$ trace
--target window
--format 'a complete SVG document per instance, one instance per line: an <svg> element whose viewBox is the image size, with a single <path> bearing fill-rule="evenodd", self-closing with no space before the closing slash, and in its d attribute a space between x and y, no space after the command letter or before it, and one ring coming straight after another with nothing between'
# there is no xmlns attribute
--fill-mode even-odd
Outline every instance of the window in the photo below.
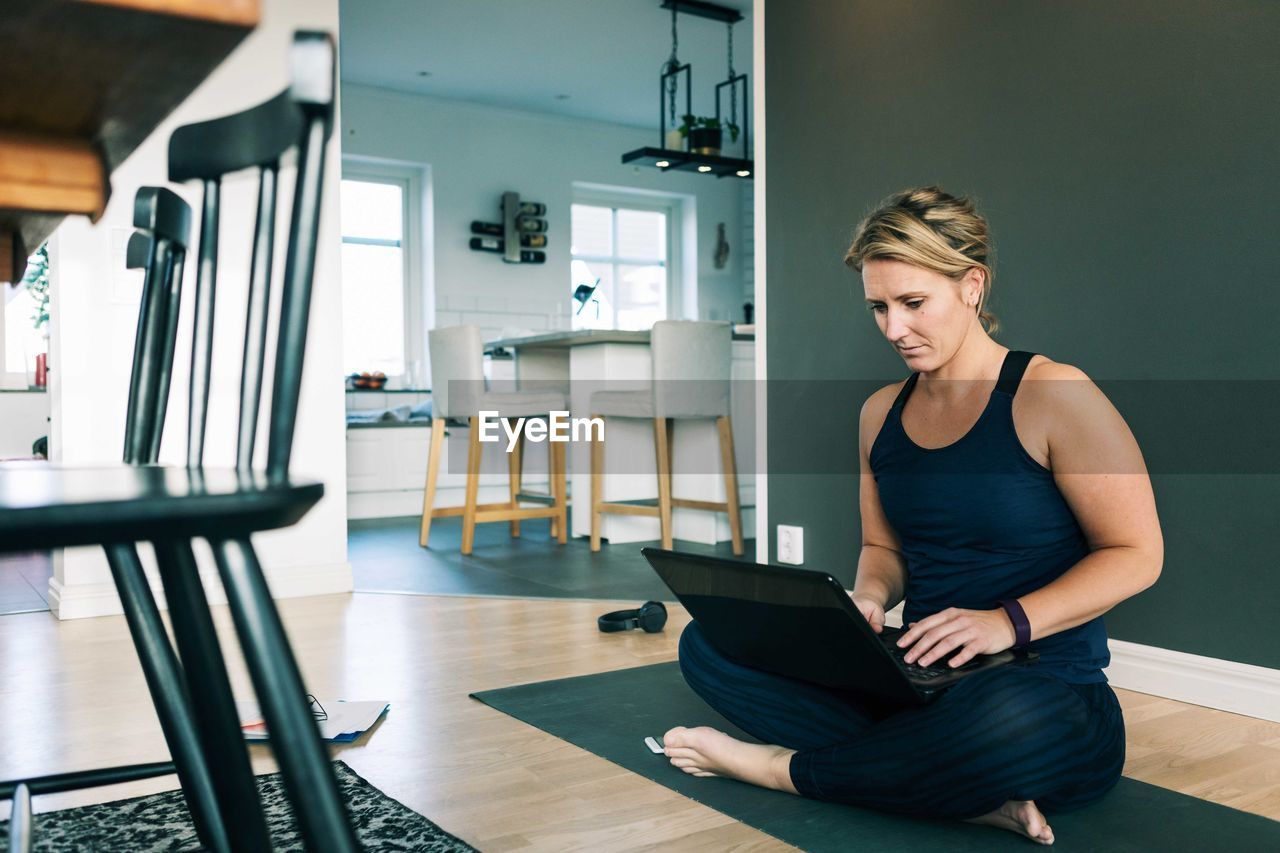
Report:
<svg viewBox="0 0 1280 853"><path fill-rule="evenodd" d="M670 270L669 239L670 212L662 207L645 208L584 203L574 203L571 208L571 287L576 290L581 285L599 285L591 299L584 304L574 302L573 328L650 329L655 321L667 318Z"/></svg>
<svg viewBox="0 0 1280 853"><path fill-rule="evenodd" d="M29 260L26 273L22 280L13 284L0 284L0 380L0 387L26 388L34 384L36 372L36 356L48 350L48 256L46 247L42 247Z"/></svg>
<svg viewBox="0 0 1280 853"><path fill-rule="evenodd" d="M409 260L406 242L410 187L407 179L364 175L341 180L342 281L343 295L343 373L381 372L392 378L405 379L414 356L406 348L409 312Z"/></svg>

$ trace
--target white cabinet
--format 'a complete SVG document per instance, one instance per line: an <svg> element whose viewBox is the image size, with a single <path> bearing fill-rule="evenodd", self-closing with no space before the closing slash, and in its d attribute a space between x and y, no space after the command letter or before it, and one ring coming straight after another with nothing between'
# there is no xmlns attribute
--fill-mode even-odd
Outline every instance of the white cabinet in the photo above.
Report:
<svg viewBox="0 0 1280 853"><path fill-rule="evenodd" d="M13 391L0 391L0 458L31 456L33 443L40 437L49 435L50 394L43 392Z"/></svg>
<svg viewBox="0 0 1280 853"><path fill-rule="evenodd" d="M373 518L417 515L421 513L431 429L429 425L397 426L347 427L347 486L348 518ZM450 428L441 455L441 468L435 502L436 507L461 506L464 501L467 428ZM506 501L509 497L507 458L500 445L486 444L483 451L479 499L480 503ZM547 457L538 447L526 445L522 484L535 491L547 491Z"/></svg>

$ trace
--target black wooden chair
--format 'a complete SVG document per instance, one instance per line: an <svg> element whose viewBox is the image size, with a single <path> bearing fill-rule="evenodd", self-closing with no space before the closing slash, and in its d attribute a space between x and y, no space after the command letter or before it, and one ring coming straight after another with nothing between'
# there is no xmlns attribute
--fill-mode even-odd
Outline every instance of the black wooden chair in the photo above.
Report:
<svg viewBox="0 0 1280 853"><path fill-rule="evenodd" d="M279 96L242 113L177 129L169 140L170 181L202 181L203 197L196 275L186 468L157 466L175 348L191 209L177 196L164 188L142 188L137 195L127 263L145 269L127 416L123 467L81 469L22 464L0 466L0 552L103 544L143 670L173 761L0 783L0 798L14 798L11 839L30 830L30 796L177 772L203 846L215 851L271 849L269 835L192 545L196 537L209 542L288 794L308 850L352 850L358 847L298 670L249 535L294 524L323 496L323 485L290 480L288 469L301 382L325 165L325 145L333 126L335 53L333 41L326 33L298 32L291 51L291 86ZM257 168L259 188L245 326L236 467L232 471L202 468L212 351L221 180L225 174ZM265 471L252 470L265 360L280 158L296 149L297 172L286 244ZM141 541L152 543L170 613L175 643L170 644L135 547Z"/></svg>

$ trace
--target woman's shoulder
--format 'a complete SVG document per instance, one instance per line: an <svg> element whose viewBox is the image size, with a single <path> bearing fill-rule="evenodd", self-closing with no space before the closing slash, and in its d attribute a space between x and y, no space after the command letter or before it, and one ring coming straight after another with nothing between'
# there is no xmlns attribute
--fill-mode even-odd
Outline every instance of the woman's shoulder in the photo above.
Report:
<svg viewBox="0 0 1280 853"><path fill-rule="evenodd" d="M863 403L859 418L859 429L864 451L868 452L880 430L890 409L907 380L905 379L882 387L868 397Z"/></svg>
<svg viewBox="0 0 1280 853"><path fill-rule="evenodd" d="M1084 398L1093 397L1099 393L1089 376L1080 368L1070 364L1057 362L1043 355L1035 355L1028 364L1019 387L1018 395L1024 404L1031 404L1032 408L1050 413L1063 407L1077 404Z"/></svg>
<svg viewBox="0 0 1280 853"><path fill-rule="evenodd" d="M1036 354L1029 362L1023 378L1030 380L1090 380L1084 371L1073 365L1057 362L1041 354Z"/></svg>
<svg viewBox="0 0 1280 853"><path fill-rule="evenodd" d="M1084 371L1075 365L1057 362L1038 354L1028 364L1014 401L1014 415L1021 435L1024 431L1033 443L1047 444L1055 434L1077 430L1081 422L1099 422L1114 415L1114 409L1104 394Z"/></svg>
<svg viewBox="0 0 1280 853"><path fill-rule="evenodd" d="M904 379L884 386L873 393L864 401L861 411L860 420L864 421L869 418L876 421L881 421L891 407L904 386L908 380Z"/></svg>
<svg viewBox="0 0 1280 853"><path fill-rule="evenodd" d="M1026 396L1020 389L1014 400L1015 422L1020 436L1033 438L1032 446L1045 446L1048 461L1044 464L1056 473L1089 473L1108 472L1147 474L1145 463L1135 438L1122 415L1098 385L1081 369L1073 365L1057 363L1046 359L1040 364L1028 364Z"/></svg>

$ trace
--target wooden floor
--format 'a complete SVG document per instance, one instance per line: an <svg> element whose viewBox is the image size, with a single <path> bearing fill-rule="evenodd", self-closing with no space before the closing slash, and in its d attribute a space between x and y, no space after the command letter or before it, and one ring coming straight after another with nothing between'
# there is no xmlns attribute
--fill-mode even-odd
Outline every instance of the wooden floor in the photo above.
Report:
<svg viewBox="0 0 1280 853"><path fill-rule="evenodd" d="M391 701L389 717L360 742L335 753L379 788L484 851L592 849L785 849L785 844L468 698L472 691L672 660L687 614L675 606L664 634L600 634L593 623L609 602L353 594L282 601L281 607L310 689L318 695ZM0 617L0 721L0 779L168 758L122 618L108 617L59 623L46 612ZM1280 725L1119 690L1128 726L1129 750L1125 773L1134 778L1280 820ZM172 788L170 778L36 799L37 812ZM249 694L242 666L231 673L237 694ZM255 746L255 768L272 769L269 753ZM227 636L228 614L218 608L219 629Z"/></svg>

